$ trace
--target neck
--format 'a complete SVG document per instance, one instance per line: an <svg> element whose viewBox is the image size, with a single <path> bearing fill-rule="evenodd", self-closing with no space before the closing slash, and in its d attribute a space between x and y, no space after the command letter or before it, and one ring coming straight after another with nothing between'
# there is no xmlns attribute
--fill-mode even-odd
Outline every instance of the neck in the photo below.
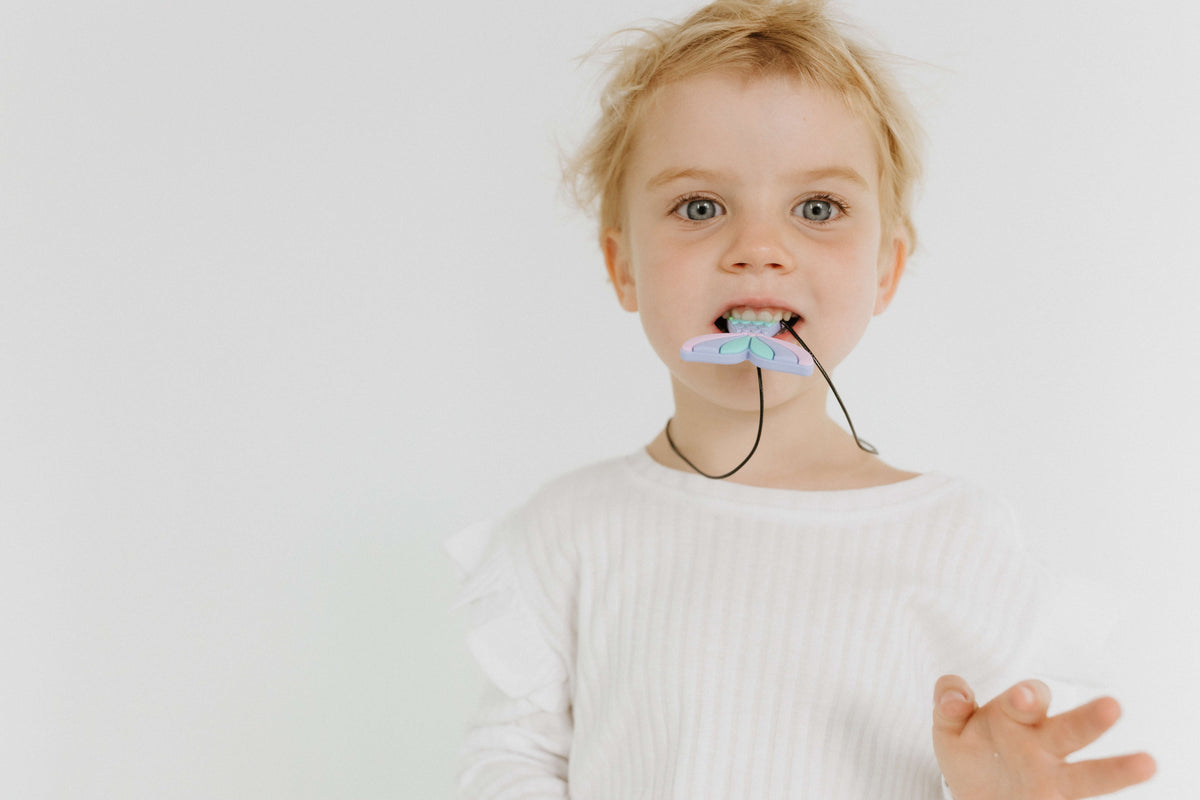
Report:
<svg viewBox="0 0 1200 800"><path fill-rule="evenodd" d="M819 377L802 392L777 401L771 395L778 395L780 382L797 378L763 372L766 401L761 440L752 458L726 481L773 488L841 488L849 478L876 467L879 459L859 449L852 436L830 419L825 410L828 388ZM751 403L734 408L715 405L674 379L675 412L671 424L671 437L679 451L698 468L711 475L722 475L737 466L752 448L760 419L755 388ZM646 448L652 457L665 466L688 472L695 471L671 449L664 431Z"/></svg>

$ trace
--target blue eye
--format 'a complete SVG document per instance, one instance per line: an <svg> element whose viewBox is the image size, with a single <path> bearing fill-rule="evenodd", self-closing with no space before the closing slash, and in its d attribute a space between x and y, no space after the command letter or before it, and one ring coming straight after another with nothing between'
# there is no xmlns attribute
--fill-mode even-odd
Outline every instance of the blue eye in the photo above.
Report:
<svg viewBox="0 0 1200 800"><path fill-rule="evenodd" d="M700 197L688 199L680 203L672 212L691 221L704 221L712 219L724 213L723 207L717 202L709 198Z"/></svg>
<svg viewBox="0 0 1200 800"><path fill-rule="evenodd" d="M815 198L803 202L797 208L804 219L815 222L827 222L840 216L842 209L831 200L822 198Z"/></svg>

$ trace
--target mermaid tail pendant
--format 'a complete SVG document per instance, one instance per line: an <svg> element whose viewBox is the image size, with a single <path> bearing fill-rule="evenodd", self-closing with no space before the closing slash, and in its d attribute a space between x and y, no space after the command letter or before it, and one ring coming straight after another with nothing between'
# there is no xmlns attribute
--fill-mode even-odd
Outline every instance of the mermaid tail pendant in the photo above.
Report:
<svg viewBox="0 0 1200 800"><path fill-rule="evenodd" d="M744 466L757 448L762 429L763 411L763 396L762 369L775 370L804 376L811 375L814 365L819 369L841 407L858 447L868 453L878 455L878 449L858 436L845 405L825 370L811 353L791 326L786 327L789 333L801 346L772 337L781 329L781 323L744 320L730 316L725 319L730 333L707 334L690 339L681 346L681 358L686 361L719 364L734 364L748 360L758 368L760 412L758 436L750 453L736 468L722 475L710 475L701 471L681 454L671 440L669 421L666 430L667 439L673 450L691 467L707 478L727 478Z"/></svg>
<svg viewBox="0 0 1200 800"><path fill-rule="evenodd" d="M763 322L735 319L727 319L729 333L708 334L695 337L686 341L681 348L680 357L686 361L719 364L736 364L748 360L757 367L804 376L811 375L815 363L812 357L803 347L772 337L782 328L779 322Z"/></svg>

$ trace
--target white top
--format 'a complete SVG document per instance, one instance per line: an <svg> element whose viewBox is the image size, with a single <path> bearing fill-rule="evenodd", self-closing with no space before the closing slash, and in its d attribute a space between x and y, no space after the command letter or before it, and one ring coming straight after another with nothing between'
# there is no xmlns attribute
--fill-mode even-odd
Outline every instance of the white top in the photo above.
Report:
<svg viewBox="0 0 1200 800"><path fill-rule="evenodd" d="M1048 675L1079 674L1063 656L1078 649L1062 639L1048 575L1025 554L1009 507L975 485L937 473L878 487L837 491L790 491L717 481L665 468L642 451L573 472L546 485L526 505L496 521L471 527L443 541L466 578L454 608L470 606L468 645L490 682L464 744L458 778L459 799L544 798L655 800L818 798L825 800L918 800L944 796L931 741L932 687L942 673L962 674L982 703L1019 680L1035 676L1051 682L1057 708L1076 705L1081 695Z"/></svg>

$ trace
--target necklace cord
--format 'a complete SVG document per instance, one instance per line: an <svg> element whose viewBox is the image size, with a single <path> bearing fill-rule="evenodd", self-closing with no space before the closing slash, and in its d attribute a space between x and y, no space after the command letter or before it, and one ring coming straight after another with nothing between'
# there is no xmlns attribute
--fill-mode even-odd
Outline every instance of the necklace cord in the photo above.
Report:
<svg viewBox="0 0 1200 800"><path fill-rule="evenodd" d="M871 454L878 455L878 450L870 443L865 440L860 439L856 432L849 414L835 386L813 352L795 331L789 321L785 320L781 324L811 356L815 364L830 387L847 420L852 433L859 448Z"/></svg>
<svg viewBox="0 0 1200 800"><path fill-rule="evenodd" d="M673 452L698 474L711 479L724 479L738 472L750 459L756 451L761 439L765 408L762 369L756 366L759 397L759 419L755 442L747 456L733 469L721 475L711 475L701 470L680 451L674 442L670 430L671 418L667 422L665 428L666 437ZM847 420L858 447L868 453L878 455L877 449L869 442L859 438L848 412L835 386L813 352L795 331L789 321L785 320L781 324L796 340L812 358L815 364L832 391Z"/></svg>
<svg viewBox="0 0 1200 800"><path fill-rule="evenodd" d="M758 383L759 403L759 415L758 428L754 444L747 456L735 467L727 473L720 475L711 475L702 471L685 456L679 450L672 439L670 431L670 418L666 424L665 429L666 437L671 448L685 463L702 476L712 479L721 479L729 477L738 471L748 462L755 452L760 442L763 425L764 411L764 396L762 372L762 368L756 367Z"/></svg>

